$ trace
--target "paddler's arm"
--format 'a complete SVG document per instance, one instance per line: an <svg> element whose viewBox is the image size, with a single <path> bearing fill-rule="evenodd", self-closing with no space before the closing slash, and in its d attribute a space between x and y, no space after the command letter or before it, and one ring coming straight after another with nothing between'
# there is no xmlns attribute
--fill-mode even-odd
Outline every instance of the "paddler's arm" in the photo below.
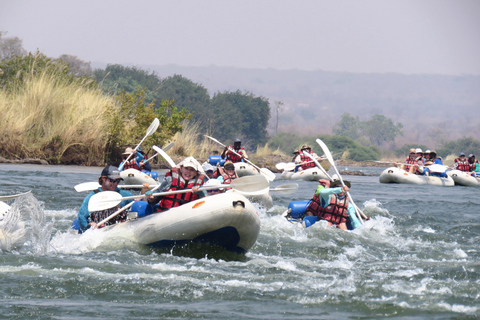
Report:
<svg viewBox="0 0 480 320"><path fill-rule="evenodd" d="M352 228L355 229L361 226L361 222L359 221L355 211L355 207L354 206L350 201L347 208L348 212L348 214Z"/></svg>

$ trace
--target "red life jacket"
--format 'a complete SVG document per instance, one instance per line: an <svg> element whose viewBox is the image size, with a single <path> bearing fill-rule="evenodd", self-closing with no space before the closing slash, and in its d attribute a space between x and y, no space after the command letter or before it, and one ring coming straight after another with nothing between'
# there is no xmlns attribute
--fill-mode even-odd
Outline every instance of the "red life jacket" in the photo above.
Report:
<svg viewBox="0 0 480 320"><path fill-rule="evenodd" d="M244 150L244 148L240 148L239 150L235 150L231 144L229 147L230 151L229 149L226 156L226 161L231 161L232 163L241 162L242 159L241 156L238 155L234 153L230 150L234 150L239 154L242 154L242 152L240 152Z"/></svg>
<svg viewBox="0 0 480 320"><path fill-rule="evenodd" d="M455 163L457 163L457 168L455 169L465 172L470 172L470 165L468 161L469 160L461 161L458 157L456 160L455 158Z"/></svg>
<svg viewBox="0 0 480 320"><path fill-rule="evenodd" d="M172 176L172 182L171 186L168 191L182 190L186 189L190 189L196 186L201 186L203 183L204 175L198 175L187 182L183 178L180 173L180 169L173 167L165 176ZM160 210L170 209L194 200L196 200L200 197L195 193L189 192L185 193L166 195L159 203Z"/></svg>
<svg viewBox="0 0 480 320"><path fill-rule="evenodd" d="M310 168L312 168L316 166L312 159L308 156L307 156L302 153L301 155L300 153L300 158L302 163L303 163L301 166L303 170ZM308 163L304 163L305 162L310 162Z"/></svg>
<svg viewBox="0 0 480 320"><path fill-rule="evenodd" d="M314 196L314 198L310 204L309 209L312 205L312 209L317 211L311 211L318 216L319 219L325 220L337 225L341 223L346 223L348 218L348 196L341 200L335 195L330 195L330 203L325 207L321 207L319 199L320 200L318 196Z"/></svg>
<svg viewBox="0 0 480 320"><path fill-rule="evenodd" d="M413 165L417 163L417 158L414 158L408 157L405 162L406 164L404 166L404 170L408 172L412 164Z"/></svg>
<svg viewBox="0 0 480 320"><path fill-rule="evenodd" d="M124 162L123 170L124 168L124 170L134 168L132 169L141 170L137 163L135 158L132 159L127 160L129 161Z"/></svg>

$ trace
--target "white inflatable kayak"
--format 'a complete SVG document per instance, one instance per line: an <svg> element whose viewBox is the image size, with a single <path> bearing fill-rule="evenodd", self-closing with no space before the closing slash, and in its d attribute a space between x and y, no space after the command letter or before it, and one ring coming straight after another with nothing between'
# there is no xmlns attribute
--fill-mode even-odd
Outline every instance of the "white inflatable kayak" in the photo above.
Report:
<svg viewBox="0 0 480 320"><path fill-rule="evenodd" d="M304 170L295 172L291 171L285 171L281 174L281 178L284 179L296 180L313 181L317 181L320 179L328 179L328 177L317 167L313 167L315 168L311 168Z"/></svg>
<svg viewBox="0 0 480 320"><path fill-rule="evenodd" d="M446 177L446 178L434 176L429 176L413 174L399 168L395 167L389 167L383 171L380 175L379 179L380 183L386 183L413 184L422 185L429 184L427 185L448 186L454 186L455 183L451 177Z"/></svg>
<svg viewBox="0 0 480 320"><path fill-rule="evenodd" d="M458 170L449 170L451 171L447 171L447 175L453 179L456 185L469 186L480 186L480 177L475 177L465 172Z"/></svg>
<svg viewBox="0 0 480 320"><path fill-rule="evenodd" d="M207 243L220 246L232 252L245 253L256 243L260 230L260 220L258 214L250 201L238 192L234 191L229 191L225 193L205 197L165 211L144 216L145 208L133 206L129 214L131 218L125 222L92 231L106 233L106 239L110 236L115 239L119 238L139 244L160 248L170 248L190 242ZM137 210L139 218L135 218Z"/></svg>
<svg viewBox="0 0 480 320"><path fill-rule="evenodd" d="M145 183L147 183L151 185L155 185L159 183L157 181L148 175L138 170L134 169L127 169L120 172L120 176L124 179L124 184L129 185L141 185Z"/></svg>
<svg viewBox="0 0 480 320"><path fill-rule="evenodd" d="M256 175L260 174L258 170L256 169L251 165L245 162L236 162L238 163L234 163L235 169L239 177L247 176L252 175Z"/></svg>

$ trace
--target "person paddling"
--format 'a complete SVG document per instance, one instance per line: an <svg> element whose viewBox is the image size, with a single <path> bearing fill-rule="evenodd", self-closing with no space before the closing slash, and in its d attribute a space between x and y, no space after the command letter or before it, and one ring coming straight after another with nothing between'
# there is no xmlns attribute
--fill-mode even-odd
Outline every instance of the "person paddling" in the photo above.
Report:
<svg viewBox="0 0 480 320"><path fill-rule="evenodd" d="M223 151L221 155L221 158L231 162L233 163L240 162L244 159L248 159L248 157L245 151L241 146L241 140L239 139L235 139L234 142L233 146L226 146ZM232 150L234 151L236 152L232 152Z"/></svg>
<svg viewBox="0 0 480 320"><path fill-rule="evenodd" d="M324 186L318 189L320 189L319 195L314 196L314 198L307 209L306 216L316 216L321 220L327 220L329 225L333 225L343 230L348 230L347 223L349 223L352 229L360 227L361 223L358 219L355 212L355 208L349 200L347 194L351 185L349 181L345 180L344 181L345 186L342 187L342 184L340 180L334 180L330 183L327 179L320 182Z"/></svg>
<svg viewBox="0 0 480 320"><path fill-rule="evenodd" d="M119 193L123 197L133 196L130 192L118 188L118 183L122 180L118 168L112 165L107 165L102 171L98 181L100 185L98 189L93 191L85 197L81 207L78 213L78 220L81 232L85 231L90 228L102 227L96 224L101 221L119 208L124 206L133 201L134 200L124 200L117 206L113 208L99 212L94 212L90 213L88 210L88 204L91 197L97 193L105 191L114 191ZM124 212L109 220L105 225L110 225L119 222L125 221L126 217L126 213Z"/></svg>
<svg viewBox="0 0 480 320"><path fill-rule="evenodd" d="M151 206L155 206L154 211L162 211L185 204L186 203L204 197L203 191L199 191L199 188L204 184L204 175L200 171L200 165L196 159L192 157L187 157L176 167L174 167L166 174L164 179L157 192L163 192L188 189L192 189L192 192L167 195L162 197L152 197L152 191L146 192L148 202Z"/></svg>

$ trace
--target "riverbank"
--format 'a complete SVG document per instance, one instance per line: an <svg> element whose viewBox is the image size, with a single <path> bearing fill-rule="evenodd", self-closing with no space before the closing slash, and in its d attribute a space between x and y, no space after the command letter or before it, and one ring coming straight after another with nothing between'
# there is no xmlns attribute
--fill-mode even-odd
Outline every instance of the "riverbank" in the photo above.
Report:
<svg viewBox="0 0 480 320"><path fill-rule="evenodd" d="M259 167L266 168L275 173L280 173L283 171L276 169L276 164L282 162L286 163L291 162L292 158L288 156L273 154L267 156L257 157L254 155L250 156L250 160ZM360 162L352 161L338 160L336 164L337 166L356 167L388 167L392 165L391 163L387 163L368 161ZM0 163L11 164L27 164L50 165L45 159L36 159L32 158L22 159L7 159L1 156L0 157ZM159 163L151 163L152 169L169 169L170 167L168 163L164 159L160 159ZM360 171L342 170L339 172L343 175L363 175L361 176L371 175ZM176 163L181 162L185 157L183 156L171 155L172 160ZM327 170L330 168L330 164L324 161L322 164ZM198 158L199 163L203 163L209 159Z"/></svg>

